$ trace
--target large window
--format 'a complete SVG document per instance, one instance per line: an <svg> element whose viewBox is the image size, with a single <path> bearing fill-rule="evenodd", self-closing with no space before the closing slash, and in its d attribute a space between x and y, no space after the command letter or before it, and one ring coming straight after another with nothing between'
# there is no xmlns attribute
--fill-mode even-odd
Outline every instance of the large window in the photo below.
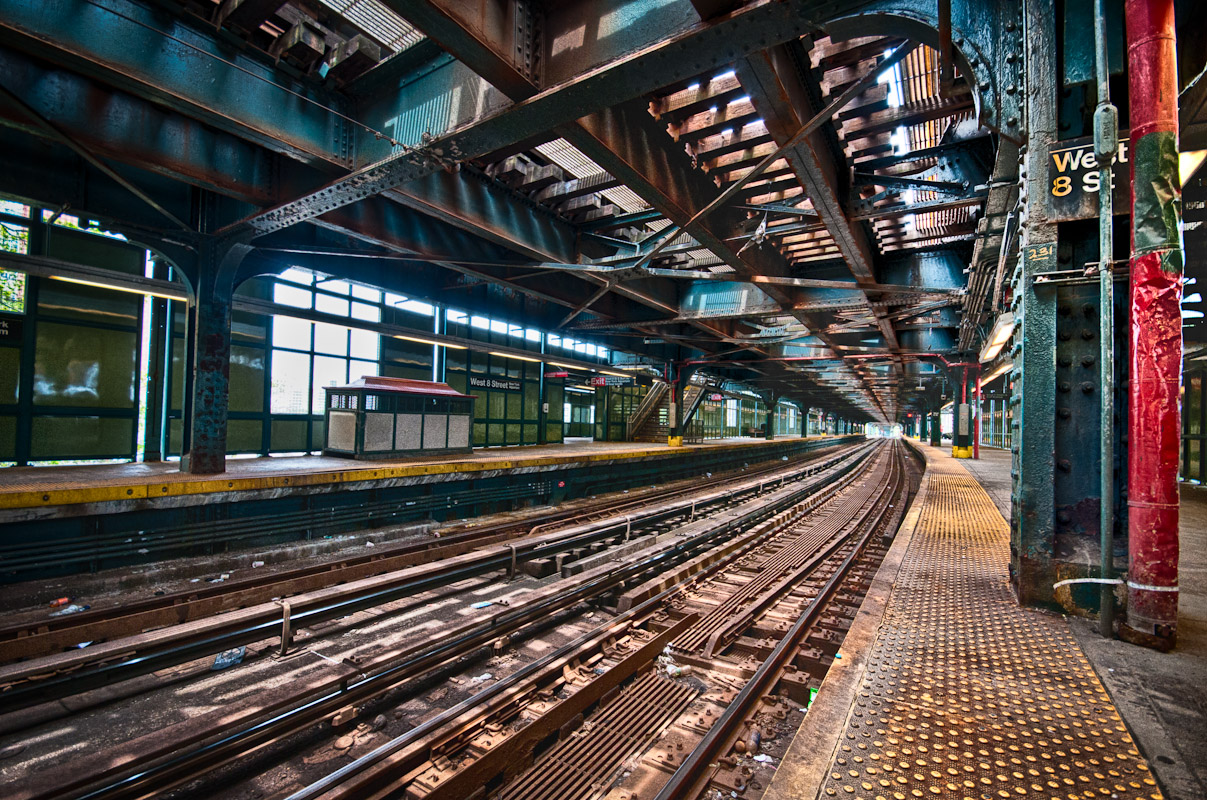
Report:
<svg viewBox="0 0 1207 800"><path fill-rule="evenodd" d="M270 410L273 415L323 414L325 387L345 384L361 377L380 374L381 336L373 331L280 315L276 315L272 323L272 365ZM370 322L381 322L381 291L338 280L326 279L303 270L290 269L273 286L273 301L278 304Z"/></svg>

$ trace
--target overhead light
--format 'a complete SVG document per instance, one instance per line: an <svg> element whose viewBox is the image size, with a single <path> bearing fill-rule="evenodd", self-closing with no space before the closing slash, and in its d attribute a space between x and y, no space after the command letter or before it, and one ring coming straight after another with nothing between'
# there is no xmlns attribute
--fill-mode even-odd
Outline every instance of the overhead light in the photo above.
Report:
<svg viewBox="0 0 1207 800"><path fill-rule="evenodd" d="M574 365L567 364L558 362L548 362L550 365L562 368L563 369L581 369L581 367Z"/></svg>
<svg viewBox="0 0 1207 800"><path fill-rule="evenodd" d="M991 372L980 380L982 385L990 382L1009 370L1013 367L1013 361L1006 361L1001 364Z"/></svg>
<svg viewBox="0 0 1207 800"><path fill-rule="evenodd" d="M495 351L489 351L490 355L507 358L525 361L533 363L541 363L540 359Z"/></svg>
<svg viewBox="0 0 1207 800"><path fill-rule="evenodd" d="M461 350L468 349L464 346L440 342L422 338L403 335L393 335L394 338L419 343Z"/></svg>
<svg viewBox="0 0 1207 800"><path fill-rule="evenodd" d="M93 281L59 275L50 275L52 279L65 282L99 288L161 298L176 301L187 301L188 297L183 289L178 294L167 291L159 291L131 286L126 286Z"/></svg>
<svg viewBox="0 0 1207 800"><path fill-rule="evenodd" d="M1185 186L1204 162L1207 157L1207 150L1199 150L1179 153L1179 172L1181 185Z"/></svg>
<svg viewBox="0 0 1207 800"><path fill-rule="evenodd" d="M1000 352L1012 335L1015 323L1014 317L1011 312L1005 312L999 315L979 355L979 361L983 363L993 360Z"/></svg>
<svg viewBox="0 0 1207 800"><path fill-rule="evenodd" d="M606 375L625 378L631 377L630 375L623 373L614 372L606 370L599 370L600 373Z"/></svg>

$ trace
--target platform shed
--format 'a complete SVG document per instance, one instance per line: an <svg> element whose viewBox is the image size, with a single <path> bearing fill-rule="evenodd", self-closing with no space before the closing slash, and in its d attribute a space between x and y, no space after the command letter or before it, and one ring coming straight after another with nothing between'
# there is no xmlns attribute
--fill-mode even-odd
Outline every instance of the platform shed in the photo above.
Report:
<svg viewBox="0 0 1207 800"><path fill-rule="evenodd" d="M470 439L474 396L462 394L444 383L385 377L365 376L348 385L326 387L325 421L326 439L323 454L361 459L378 459L417 454L466 453L471 452Z"/></svg>

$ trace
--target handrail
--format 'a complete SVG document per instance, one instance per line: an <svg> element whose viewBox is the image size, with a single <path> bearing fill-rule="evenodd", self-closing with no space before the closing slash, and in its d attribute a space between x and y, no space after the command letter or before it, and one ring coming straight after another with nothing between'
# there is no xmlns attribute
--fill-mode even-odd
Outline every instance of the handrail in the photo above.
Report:
<svg viewBox="0 0 1207 800"><path fill-rule="evenodd" d="M651 413L653 409L660 405L669 389L669 385L663 382L655 382L638 405L626 420L626 440L631 440L634 433Z"/></svg>

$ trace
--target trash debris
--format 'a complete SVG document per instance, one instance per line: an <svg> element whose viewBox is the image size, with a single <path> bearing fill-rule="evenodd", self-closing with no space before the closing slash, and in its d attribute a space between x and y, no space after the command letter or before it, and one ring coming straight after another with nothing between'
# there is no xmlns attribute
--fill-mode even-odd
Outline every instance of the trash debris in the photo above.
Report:
<svg viewBox="0 0 1207 800"><path fill-rule="evenodd" d="M77 643L76 648L79 649L83 649L92 644L92 641L87 641L85 642Z"/></svg>
<svg viewBox="0 0 1207 800"><path fill-rule="evenodd" d="M155 592L155 596L158 597L162 597L166 594L168 593L163 590L164 589L156 589Z"/></svg>
<svg viewBox="0 0 1207 800"><path fill-rule="evenodd" d="M66 597L62 597L52 601L48 605L51 607L58 607L66 605L70 603L74 598Z"/></svg>
<svg viewBox="0 0 1207 800"><path fill-rule="evenodd" d="M149 550L146 548L139 548L136 552L139 554L148 554Z"/></svg>
<svg viewBox="0 0 1207 800"><path fill-rule="evenodd" d="M476 676L471 679L470 683L474 685L478 685L493 679L493 675L490 673L483 673L482 675Z"/></svg>
<svg viewBox="0 0 1207 800"><path fill-rule="evenodd" d="M842 658L842 654L840 653L836 653L835 655L835 659L840 659Z"/></svg>
<svg viewBox="0 0 1207 800"><path fill-rule="evenodd" d="M782 458L781 456L781 461L785 461L784 462L788 461L788 457L787 456L783 456Z"/></svg>
<svg viewBox="0 0 1207 800"><path fill-rule="evenodd" d="M266 562L257 560L252 562L251 567L256 568L263 567Z"/></svg>
<svg viewBox="0 0 1207 800"><path fill-rule="evenodd" d="M692 668L688 665L681 665L667 665L666 671L668 676L673 677L681 677L690 674Z"/></svg>
<svg viewBox="0 0 1207 800"><path fill-rule="evenodd" d="M215 672L229 667L241 663L246 653L246 646L242 646L221 652L217 655L211 668Z"/></svg>
<svg viewBox="0 0 1207 800"><path fill-rule="evenodd" d="M365 542L365 546L371 548L375 547L375 544L371 541Z"/></svg>
<svg viewBox="0 0 1207 800"><path fill-rule="evenodd" d="M373 720L369 727L374 731L383 729L387 724L387 718L383 715L378 715Z"/></svg>
<svg viewBox="0 0 1207 800"><path fill-rule="evenodd" d="M474 602L471 606L472 609L480 609L488 607L494 604L493 601L486 601Z"/></svg>
<svg viewBox="0 0 1207 800"><path fill-rule="evenodd" d="M772 763L774 759L770 756L765 754L759 754L752 757L755 762L765 763Z"/></svg>
<svg viewBox="0 0 1207 800"><path fill-rule="evenodd" d="M200 582L201 578L193 578L188 581L191 583L195 583Z"/></svg>
<svg viewBox="0 0 1207 800"><path fill-rule="evenodd" d="M91 605L85 605L71 604L58 611L53 612L48 616L55 617L76 613L90 609Z"/></svg>

